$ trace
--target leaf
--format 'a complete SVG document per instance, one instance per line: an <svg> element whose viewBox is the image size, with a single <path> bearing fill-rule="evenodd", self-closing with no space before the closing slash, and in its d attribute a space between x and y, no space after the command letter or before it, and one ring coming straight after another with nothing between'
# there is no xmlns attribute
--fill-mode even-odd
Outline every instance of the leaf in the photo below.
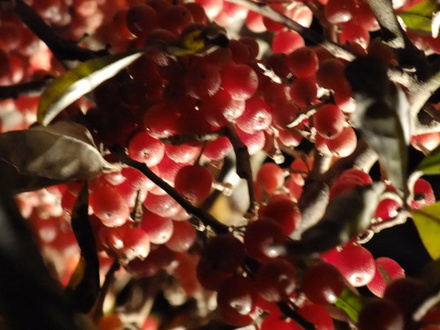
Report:
<svg viewBox="0 0 440 330"><path fill-rule="evenodd" d="M334 305L345 311L350 318L355 322L357 322L359 313L362 307L361 297L357 295L345 287Z"/></svg>
<svg viewBox="0 0 440 330"><path fill-rule="evenodd" d="M440 147L438 147L435 149L420 162L417 168L418 170L423 172L425 174L440 174Z"/></svg>
<svg viewBox="0 0 440 330"><path fill-rule="evenodd" d="M342 193L331 200L326 209L323 217L314 225L305 230L301 235L301 240L292 240L287 243L287 249L294 254L308 254L327 251L337 246L345 243L354 237L368 229L381 196L385 189L385 184L382 182L376 182L371 185L362 186L358 186L346 192Z"/></svg>
<svg viewBox="0 0 440 330"><path fill-rule="evenodd" d="M71 122L58 122L53 125L46 127L38 126L27 130L15 131L0 134L0 158L14 166L20 174L46 178L54 180L68 181L92 178L104 172L109 171L116 170L118 165L111 164L106 161L99 152L94 144L90 133L84 126Z"/></svg>
<svg viewBox="0 0 440 330"><path fill-rule="evenodd" d="M39 123L45 126L64 109L78 99L93 90L104 81L116 75L120 70L129 65L142 55L143 50L133 50L125 52L98 58L84 62L74 69L68 71L51 83L41 96L37 114L37 118Z"/></svg>
<svg viewBox="0 0 440 330"><path fill-rule="evenodd" d="M99 273L99 263L93 229L89 221L88 210L88 184L85 183L75 203L72 214L71 222L72 228L81 251L81 257L75 270L71 277L68 285L65 291L72 301L73 305L79 312L88 313L95 303L99 293L100 288Z"/></svg>
<svg viewBox="0 0 440 330"><path fill-rule="evenodd" d="M420 237L426 249L432 258L436 259L440 258L440 239L439 241L440 233L440 202L435 203L417 210L411 210L411 214L416 227Z"/></svg>
<svg viewBox="0 0 440 330"><path fill-rule="evenodd" d="M22 217L9 189L10 179L5 172L0 172L0 179L2 186L0 193L0 264L2 268L0 275L0 303L2 317L6 324L8 329L51 329L78 330L81 328L75 324L75 317L70 304L61 290L59 284L46 267L48 262L43 259L28 221Z"/></svg>
<svg viewBox="0 0 440 330"><path fill-rule="evenodd" d="M423 33L431 33L433 27L433 16L439 9L439 7L436 0L427 0L418 4L410 9L399 14L400 18L403 20L407 27L413 30ZM435 33L439 33L436 30Z"/></svg>

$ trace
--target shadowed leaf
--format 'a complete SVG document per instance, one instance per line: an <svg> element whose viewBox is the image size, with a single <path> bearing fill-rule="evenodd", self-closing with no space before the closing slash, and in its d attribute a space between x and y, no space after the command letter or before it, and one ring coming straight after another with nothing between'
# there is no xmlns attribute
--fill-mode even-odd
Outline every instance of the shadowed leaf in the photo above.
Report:
<svg viewBox="0 0 440 330"><path fill-rule="evenodd" d="M80 312L86 313L90 311L94 304L98 295L100 287L99 278L99 263L93 230L89 221L88 210L88 184L85 183L78 197L73 209L71 221L72 227L74 233L81 251L81 258L74 272L66 289L66 293L71 299L76 309Z"/></svg>
<svg viewBox="0 0 440 330"><path fill-rule="evenodd" d="M93 90L104 81L116 75L122 69L129 65L142 55L143 50L132 50L126 52L98 58L84 62L74 69L68 71L51 83L42 95L40 101L37 114L37 118L39 123L46 125L64 109L78 99Z"/></svg>
<svg viewBox="0 0 440 330"><path fill-rule="evenodd" d="M105 160L96 148L89 131L84 126L71 122L57 122L56 124L46 127L39 126L27 130L13 131L0 134L0 158L14 166L19 173L26 175L46 178L51 180L68 181L91 178L103 172L110 171L116 169L118 165L112 165Z"/></svg>

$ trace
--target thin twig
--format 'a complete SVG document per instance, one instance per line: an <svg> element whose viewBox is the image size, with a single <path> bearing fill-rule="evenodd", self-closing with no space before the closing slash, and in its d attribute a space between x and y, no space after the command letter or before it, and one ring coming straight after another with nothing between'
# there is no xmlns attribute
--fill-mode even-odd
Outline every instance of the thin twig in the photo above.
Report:
<svg viewBox="0 0 440 330"><path fill-rule="evenodd" d="M48 75L39 80L32 81L14 85L8 86L0 86L0 100L8 99L11 98L15 99L21 96L36 96L40 94L45 88L54 78Z"/></svg>
<svg viewBox="0 0 440 330"><path fill-rule="evenodd" d="M209 142L217 140L219 137L224 136L225 132L224 128L219 130L214 132L213 132L193 134L186 134L171 136L166 138L162 138L160 139L163 143L168 144L176 145L176 146L193 142Z"/></svg>
<svg viewBox="0 0 440 330"><path fill-rule="evenodd" d="M9 0L8 3L9 4L8 9L12 11L17 17L35 33L37 37L43 41L53 53L56 58L61 62L68 60L72 60L85 61L95 57L98 57L108 55L108 50L106 49L95 51L85 48L80 47L76 42L60 38L48 24L27 4L22 0Z"/></svg>
<svg viewBox="0 0 440 330"><path fill-rule="evenodd" d="M306 320L294 310L290 307L288 303L284 302L281 302L277 304L280 310L285 316L289 317L293 320L304 329L307 330L315 330L316 328L314 325Z"/></svg>
<svg viewBox="0 0 440 330"><path fill-rule="evenodd" d="M118 149L116 148L115 152L117 153L121 162L140 171L154 183L164 190L164 191L178 203L189 213L193 215L199 219L203 224L212 228L215 232L220 233L225 233L229 232L229 227L220 222L206 211L193 205L184 198L171 186L160 178L143 163L138 162L128 157L124 150Z"/></svg>
<svg viewBox="0 0 440 330"><path fill-rule="evenodd" d="M120 265L118 261L119 260L114 260L114 261L109 269L106 274L104 282L100 290L96 303L94 307L94 310L92 318L95 322L98 322L99 320L103 315L103 306L106 295L114 281L115 277L114 276L117 270L119 269Z"/></svg>

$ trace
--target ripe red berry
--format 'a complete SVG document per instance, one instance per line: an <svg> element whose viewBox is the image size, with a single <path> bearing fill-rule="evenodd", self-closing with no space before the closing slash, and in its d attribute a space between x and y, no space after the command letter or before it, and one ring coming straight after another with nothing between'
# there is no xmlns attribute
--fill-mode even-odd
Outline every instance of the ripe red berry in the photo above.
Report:
<svg viewBox="0 0 440 330"><path fill-rule="evenodd" d="M89 204L92 209L94 213L102 222L105 226L112 227L117 227L122 225L126 222L129 217L129 210L127 205L121 197L115 188L108 186L103 186L94 190L90 195L89 200Z"/></svg>
<svg viewBox="0 0 440 330"><path fill-rule="evenodd" d="M267 301L276 302L287 300L297 287L297 279L296 270L293 264L286 260L280 259L273 259L264 263L258 271L255 280L255 287L259 294Z"/></svg>
<svg viewBox="0 0 440 330"><path fill-rule="evenodd" d="M220 73L218 69L212 65L205 63L198 63L198 65L190 67L184 78L184 83L188 94L193 97L197 99L202 99L208 96L211 96L218 92L221 86L221 77Z"/></svg>
<svg viewBox="0 0 440 330"><path fill-rule="evenodd" d="M403 269L397 262L390 258L382 257L375 260L377 269L375 275L371 281L367 285L368 289L378 297L383 297L386 287L389 281L396 278L404 277L405 273Z"/></svg>
<svg viewBox="0 0 440 330"><path fill-rule="evenodd" d="M318 134L327 139L332 139L337 137L343 130L346 122L344 114L340 108L334 105L328 104L322 106L318 108L313 118L314 127L315 127Z"/></svg>
<svg viewBox="0 0 440 330"><path fill-rule="evenodd" d="M231 64L223 70L222 79L222 86L234 99L243 100L249 99L257 91L258 85L258 77L255 71L249 66L245 64Z"/></svg>
<svg viewBox="0 0 440 330"><path fill-rule="evenodd" d="M148 167L157 165L162 159L164 155L165 150L165 146L160 140L156 139L151 136L146 132L140 132L133 137L129 142L128 151L130 157L137 161L146 163Z"/></svg>
<svg viewBox="0 0 440 330"><path fill-rule="evenodd" d="M329 263L319 262L308 267L303 273L301 287L307 298L312 302L319 305L325 305L335 303L344 288L344 281L343 277L337 268Z"/></svg>
<svg viewBox="0 0 440 330"><path fill-rule="evenodd" d="M304 39L296 31L290 30L288 31L280 31L276 33L272 41L272 51L275 53L281 53L288 54L301 47L304 47L305 45Z"/></svg>
<svg viewBox="0 0 440 330"><path fill-rule="evenodd" d="M272 121L271 109L265 101L260 98L254 97L246 100L244 113L237 119L237 125L241 130L250 134L268 128Z"/></svg>
<svg viewBox="0 0 440 330"><path fill-rule="evenodd" d="M304 78L312 76L316 72L318 68L319 63L318 58L315 52L311 48L307 47L303 47L295 50L292 53L288 54L286 59L288 67L292 74L297 77Z"/></svg>
<svg viewBox="0 0 440 330"><path fill-rule="evenodd" d="M212 182L212 178L211 174L208 169L202 166L198 165L187 165L180 169L176 176L175 181L175 187L178 192L184 197L192 203L197 203L203 200L208 196L211 189Z"/></svg>
<svg viewBox="0 0 440 330"><path fill-rule="evenodd" d="M322 258L336 267L352 286L357 287L367 285L373 278L376 271L376 267L374 259L371 253L366 249L360 245L356 245L350 242L343 246L341 250L334 249L322 255Z"/></svg>
<svg viewBox="0 0 440 330"><path fill-rule="evenodd" d="M377 298L369 301L364 305L359 315L359 319L358 324L359 330L369 330L373 329L382 330L403 330L405 322L404 321L404 316L397 306L393 301L385 299L381 299Z"/></svg>

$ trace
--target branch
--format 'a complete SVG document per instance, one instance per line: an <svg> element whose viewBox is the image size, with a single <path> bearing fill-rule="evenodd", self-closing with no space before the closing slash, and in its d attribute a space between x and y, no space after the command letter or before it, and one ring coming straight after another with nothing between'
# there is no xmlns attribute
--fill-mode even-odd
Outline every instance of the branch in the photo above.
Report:
<svg viewBox="0 0 440 330"><path fill-rule="evenodd" d="M308 40L315 44L318 44L330 51L334 55L349 60L353 60L355 56L351 53L337 44L329 41L319 34L310 29L304 27L285 15L273 9L265 3L261 2L257 2L250 0L231 0L231 2L249 9L285 26L290 29L295 31L300 34L303 38Z"/></svg>
<svg viewBox="0 0 440 330"><path fill-rule="evenodd" d="M94 51L78 46L76 42L60 38L48 24L27 4L22 0L3 0L0 8L6 8L11 11L26 25L44 42L53 53L56 58L61 62L68 60L74 60L85 61L95 57L103 56L108 54L107 49L96 51Z"/></svg>
<svg viewBox="0 0 440 330"><path fill-rule="evenodd" d="M392 2L388 0L365 0L368 4L373 12L380 26L382 36L385 42L396 51L399 60L399 64L405 66L412 66L416 68L416 74L419 79L424 80L428 79L430 75L430 71L426 56L424 55L423 51L419 50L409 39L398 21L392 6Z"/></svg>
<svg viewBox="0 0 440 330"><path fill-rule="evenodd" d="M221 129L213 132L206 133L192 134L186 134L171 136L166 138L162 138L160 139L163 143L168 144L176 145L176 146L193 142L209 142L217 140L220 137L225 135L225 129Z"/></svg>
<svg viewBox="0 0 440 330"><path fill-rule="evenodd" d="M47 75L40 80L28 82L10 86L0 86L0 100L8 99L11 98L15 99L21 96L35 96L40 94L45 88L54 78L51 76Z"/></svg>
<svg viewBox="0 0 440 330"><path fill-rule="evenodd" d="M355 150L350 156L337 160L326 173L321 175L311 176L307 178L303 189L303 193L299 199L298 203L302 216L302 220L297 228L293 233L291 238L295 239L299 239L301 235L304 231L318 222L323 216L328 203L329 189L334 180L338 178L343 171L355 167L368 172L369 168L377 161L377 154L370 148L369 148L365 141L360 139Z"/></svg>
<svg viewBox="0 0 440 330"><path fill-rule="evenodd" d="M174 188L164 181L153 172L143 163L138 162L132 159L126 155L125 151L118 148L115 152L117 153L121 162L140 171L154 183L161 188L178 203L189 213L193 215L199 219L204 225L212 228L215 232L220 233L229 233L229 227L220 222L206 211L193 205L180 195Z"/></svg>
<svg viewBox="0 0 440 330"><path fill-rule="evenodd" d="M250 161L250 156L247 148L238 136L234 126L229 124L225 131L225 136L227 136L231 143L233 147L236 156L237 168L236 172L239 177L246 180L247 184L250 203L248 211L251 214L255 214L256 209L258 205L255 194L253 183L253 178L251 166Z"/></svg>

